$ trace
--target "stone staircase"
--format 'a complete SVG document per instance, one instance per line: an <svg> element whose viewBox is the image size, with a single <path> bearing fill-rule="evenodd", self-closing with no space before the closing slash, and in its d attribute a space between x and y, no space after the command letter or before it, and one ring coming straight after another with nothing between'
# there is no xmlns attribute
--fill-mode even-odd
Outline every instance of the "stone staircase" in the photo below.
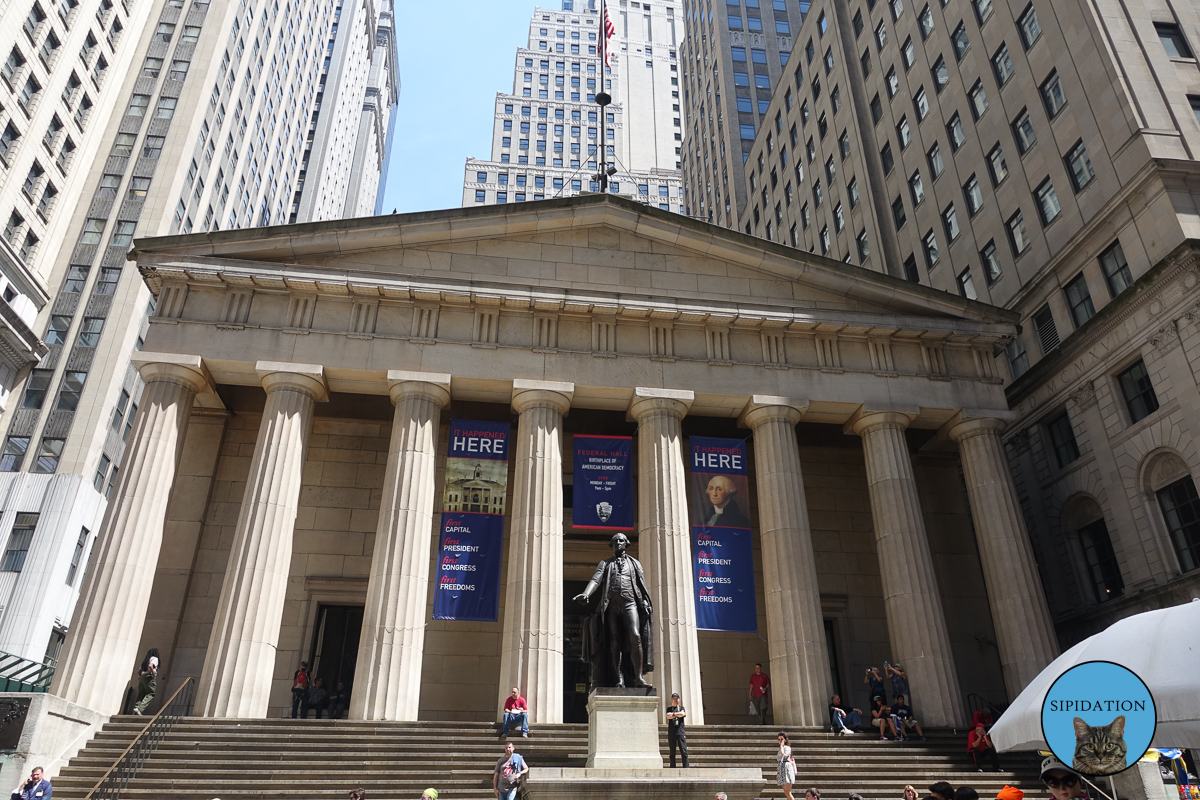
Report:
<svg viewBox="0 0 1200 800"><path fill-rule="evenodd" d="M120 796L134 800L196 800L262 798L266 800L344 799L351 787L366 787L370 800L417 800L426 787L436 787L444 800L492 800L491 770L504 749L493 724L452 722L386 723L338 720L237 720L186 718L178 722ZM1043 800L1049 796L1038 780L1036 754L1001 756L1002 773L976 773L965 749L965 733L931 732L928 742L882 742L868 734L840 737L812 729L790 732L799 773L794 791L799 800L805 787L817 786L826 800L842 800L855 791L868 800L901 800L903 785L911 783L926 797L928 785L940 780L976 788L982 800L990 800L1006 782L1024 789L1027 798ZM762 798L783 798L775 782L775 728L752 726L705 726L688 732L692 767L761 767L768 782ZM144 717L114 717L53 781L56 800L82 799L146 724ZM534 726L528 739L512 739L532 766L586 766L587 725ZM660 729L663 758L668 754L665 727Z"/></svg>

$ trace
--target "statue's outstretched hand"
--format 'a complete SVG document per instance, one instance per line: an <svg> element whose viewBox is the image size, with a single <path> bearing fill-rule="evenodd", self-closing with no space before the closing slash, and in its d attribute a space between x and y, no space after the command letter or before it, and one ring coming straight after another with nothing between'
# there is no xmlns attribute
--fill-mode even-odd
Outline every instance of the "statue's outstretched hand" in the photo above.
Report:
<svg viewBox="0 0 1200 800"><path fill-rule="evenodd" d="M589 598L585 593L580 593L573 598L574 602L581 603L586 603Z"/></svg>

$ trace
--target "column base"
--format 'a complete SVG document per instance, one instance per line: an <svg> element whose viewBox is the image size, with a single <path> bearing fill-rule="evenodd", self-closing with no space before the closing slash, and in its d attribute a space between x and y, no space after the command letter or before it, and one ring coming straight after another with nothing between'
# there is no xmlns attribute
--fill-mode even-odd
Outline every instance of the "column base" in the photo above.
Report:
<svg viewBox="0 0 1200 800"><path fill-rule="evenodd" d="M623 769L662 769L664 763L659 747L658 714L659 699L655 687L637 688L638 689L597 688L590 693L587 708L589 716L589 751L586 766L590 768Z"/></svg>
<svg viewBox="0 0 1200 800"><path fill-rule="evenodd" d="M614 769L570 768L531 768L525 780L524 797L528 800L610 800L615 797L633 797L651 800L690 800L713 797L716 792L725 792L736 798L757 797L767 785L760 768Z"/></svg>
<svg viewBox="0 0 1200 800"><path fill-rule="evenodd" d="M83 748L98 730L110 719L109 715L47 693L0 693L0 743L0 785L13 786L20 784L34 767L42 766L47 779L53 781L60 769Z"/></svg>

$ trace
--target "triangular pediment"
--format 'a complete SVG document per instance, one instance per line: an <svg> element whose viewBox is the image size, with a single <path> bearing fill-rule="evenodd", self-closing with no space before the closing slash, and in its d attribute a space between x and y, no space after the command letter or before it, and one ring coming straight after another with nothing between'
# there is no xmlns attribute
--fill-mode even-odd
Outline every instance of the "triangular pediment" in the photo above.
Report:
<svg viewBox="0 0 1200 800"><path fill-rule="evenodd" d="M593 304L664 306L685 313L690 308L735 307L745 313L841 312L857 316L927 317L945 324L960 321L988 327L1013 323L1011 312L653 208L617 196L586 195L561 200L418 213L139 240L132 254L153 286L157 266L168 272L183 265L258 272L277 264L280 272L322 283L343 275L346 282L398 279L419 287L458 287L467 294L520 292L534 298L573 298Z"/></svg>

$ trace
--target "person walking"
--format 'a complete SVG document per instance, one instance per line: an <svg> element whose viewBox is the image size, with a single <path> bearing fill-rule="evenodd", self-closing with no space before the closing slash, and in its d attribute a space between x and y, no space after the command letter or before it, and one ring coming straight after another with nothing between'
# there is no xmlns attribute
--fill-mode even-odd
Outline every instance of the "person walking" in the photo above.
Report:
<svg viewBox="0 0 1200 800"><path fill-rule="evenodd" d="M786 800L794 800L792 793L792 787L796 778L796 767L789 738L785 731L780 731L777 735L779 747L777 754L777 783L782 788Z"/></svg>
<svg viewBox="0 0 1200 800"><path fill-rule="evenodd" d="M765 726L768 704L768 692L771 684L769 676L763 672L762 663L755 663L754 672L750 678L750 702L760 719L760 724Z"/></svg>
<svg viewBox="0 0 1200 800"><path fill-rule="evenodd" d="M158 648L150 648L147 653L139 669L138 675L139 679L138 684L137 699L133 708L133 713L137 715L143 715L155 696L157 685L156 680L159 668L160 660Z"/></svg>
<svg viewBox="0 0 1200 800"><path fill-rule="evenodd" d="M521 696L518 687L513 687L510 695L504 702L503 725L500 737L506 737L511 726L519 722L522 730L522 738L528 738L528 705L526 699Z"/></svg>
<svg viewBox="0 0 1200 800"><path fill-rule="evenodd" d="M681 753L683 768L689 768L689 762L685 724L686 710L682 704L679 693L672 693L671 698L671 705L667 707L666 712L670 758L670 768L676 768L676 752L677 746Z"/></svg>
<svg viewBox="0 0 1200 800"><path fill-rule="evenodd" d="M10 800L52 800L52 787L50 782L44 779L44 769L39 766L32 770L29 778L12 792Z"/></svg>
<svg viewBox="0 0 1200 800"><path fill-rule="evenodd" d="M300 667L294 674L292 690L292 701L291 718L296 719L300 708L305 705L305 701L307 693L310 687L310 675L307 662L302 660Z"/></svg>
<svg viewBox="0 0 1200 800"><path fill-rule="evenodd" d="M514 746L512 742L507 742L505 746L505 755L498 760L494 768L493 781L493 790L497 800L516 800L522 778L528 773L529 768L523 757L514 752Z"/></svg>

